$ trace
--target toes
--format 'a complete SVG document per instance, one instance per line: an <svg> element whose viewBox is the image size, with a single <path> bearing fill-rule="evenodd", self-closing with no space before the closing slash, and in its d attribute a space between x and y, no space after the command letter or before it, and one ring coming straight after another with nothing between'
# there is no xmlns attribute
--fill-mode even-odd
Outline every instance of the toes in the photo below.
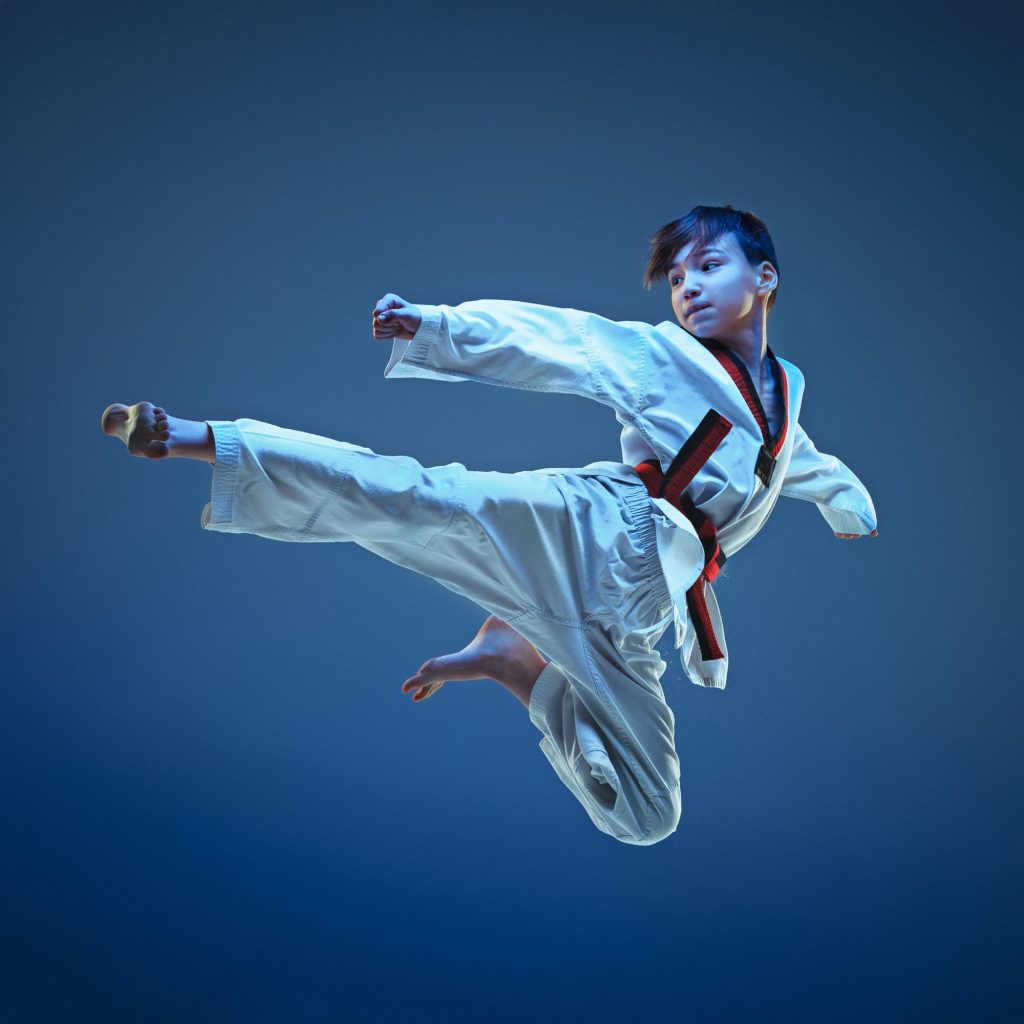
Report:
<svg viewBox="0 0 1024 1024"><path fill-rule="evenodd" d="M413 702L420 702L428 698L438 691L444 685L444 681L437 681L420 688L413 697Z"/></svg>
<svg viewBox="0 0 1024 1024"><path fill-rule="evenodd" d="M415 675L406 680L403 686L403 691L408 692L413 689L424 686L433 681L442 677L450 678L448 671L448 666L445 657L437 657L428 660L422 664Z"/></svg>
<svg viewBox="0 0 1024 1024"><path fill-rule="evenodd" d="M431 677L436 678L444 674L447 678L452 678L454 674L462 673L466 666L466 659L462 652L451 654L434 657L423 663L417 672L420 677Z"/></svg>
<svg viewBox="0 0 1024 1024"><path fill-rule="evenodd" d="M405 681L402 686L402 690L404 693L408 693L425 685L425 676L421 673L419 673Z"/></svg>
<svg viewBox="0 0 1024 1024"><path fill-rule="evenodd" d="M437 692L446 682L442 679L437 679L427 682L427 676L421 673L405 681L402 686L403 693L409 693L415 690L413 697L414 702L419 702Z"/></svg>
<svg viewBox="0 0 1024 1024"><path fill-rule="evenodd" d="M109 434L115 433L120 425L127 421L128 417L128 408L122 404L118 403L113 403L104 410L101 416L101 426L104 431Z"/></svg>

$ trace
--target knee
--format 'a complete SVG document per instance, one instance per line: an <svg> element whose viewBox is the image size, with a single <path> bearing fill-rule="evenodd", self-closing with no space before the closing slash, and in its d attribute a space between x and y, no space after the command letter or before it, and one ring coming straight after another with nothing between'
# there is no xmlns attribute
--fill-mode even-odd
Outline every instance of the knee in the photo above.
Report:
<svg viewBox="0 0 1024 1024"><path fill-rule="evenodd" d="M596 793L593 785L587 787L595 801L601 805L602 813L591 812L591 816L600 829L607 832L619 841L630 845L649 846L661 841L676 831L681 815L680 785L668 793L649 795L637 786L623 792L619 781L623 776L614 773L606 761L605 771L611 774L614 784L602 778ZM593 751L590 756L592 765L591 775L596 771L593 765L595 756Z"/></svg>
<svg viewBox="0 0 1024 1024"><path fill-rule="evenodd" d="M625 840L636 845L649 846L669 837L677 829L681 816L681 805L680 790L678 786L672 793L657 797L651 799L646 828L642 836Z"/></svg>

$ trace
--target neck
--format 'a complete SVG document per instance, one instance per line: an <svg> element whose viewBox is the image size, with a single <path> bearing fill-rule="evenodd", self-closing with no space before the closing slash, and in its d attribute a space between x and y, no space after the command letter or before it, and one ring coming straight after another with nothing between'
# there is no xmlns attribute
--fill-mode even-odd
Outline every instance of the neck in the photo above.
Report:
<svg viewBox="0 0 1024 1024"><path fill-rule="evenodd" d="M746 366L755 381L762 379L771 371L766 365L768 343L767 326L767 316L762 304L758 304L753 311L748 322L737 327L734 331L714 338L718 343L733 351Z"/></svg>

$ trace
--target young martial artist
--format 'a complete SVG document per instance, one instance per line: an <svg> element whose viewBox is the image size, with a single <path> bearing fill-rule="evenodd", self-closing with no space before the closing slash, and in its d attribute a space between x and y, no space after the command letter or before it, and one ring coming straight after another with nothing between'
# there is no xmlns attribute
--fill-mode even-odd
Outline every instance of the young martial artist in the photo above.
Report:
<svg viewBox="0 0 1024 1024"><path fill-rule="evenodd" d="M622 461L508 474L472 471L457 463L427 469L407 456L383 456L363 447L251 420L184 421L147 402L107 407L101 424L140 457L188 457L213 464L212 494L201 515L204 529L297 542L350 541L430 577L491 613L472 642L460 653L432 659L402 686L418 702L448 680L491 677L520 699L542 736L539 747L598 828L626 843L653 844L676 830L681 808L674 722L659 680L666 666L654 646L671 623L684 669L693 683L724 688L728 661L722 623L711 585L722 565L760 530L781 494L814 501L838 538L878 535L872 498L858 478L836 458L819 452L798 422L805 383L799 370L768 347L767 323L779 282L778 261L768 231L754 213L700 205L655 233L644 284L666 279L677 323L615 322L588 312L506 300L477 300L456 305L414 305L390 293L373 310L373 336L393 343L385 376L485 383L586 396L612 407L621 426Z"/></svg>

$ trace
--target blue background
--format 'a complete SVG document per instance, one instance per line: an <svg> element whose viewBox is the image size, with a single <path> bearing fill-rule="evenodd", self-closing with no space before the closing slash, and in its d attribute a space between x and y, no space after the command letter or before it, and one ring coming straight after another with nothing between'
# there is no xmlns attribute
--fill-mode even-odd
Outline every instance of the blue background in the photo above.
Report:
<svg viewBox="0 0 1024 1024"><path fill-rule="evenodd" d="M4 1021L600 1021L1020 1021L1020 727L1018 517L1020 498L1020 26L1008 4L427 4L249 3L5 3L0 7L5 485L2 729L2 1014ZM423 460L507 471L619 458L618 427L607 408L576 398L382 378L390 347L370 337L370 309L386 291L420 303L509 297L653 322L672 318L666 287L641 288L650 234L699 202L753 209L774 234L782 279L768 340L807 374L803 423L822 450L839 454L871 489L881 522L877 541L837 542L813 505L787 501L717 584L733 662L727 691L706 692L686 682L666 636L666 694L676 713L685 811L678 832L654 848L631 848L599 833L545 761L523 707L492 682L453 684L419 707L399 687L427 657L462 647L484 617L469 601L355 547L300 546L202 532L209 468L134 460L98 427L108 402L150 399L189 419L255 417Z"/></svg>

